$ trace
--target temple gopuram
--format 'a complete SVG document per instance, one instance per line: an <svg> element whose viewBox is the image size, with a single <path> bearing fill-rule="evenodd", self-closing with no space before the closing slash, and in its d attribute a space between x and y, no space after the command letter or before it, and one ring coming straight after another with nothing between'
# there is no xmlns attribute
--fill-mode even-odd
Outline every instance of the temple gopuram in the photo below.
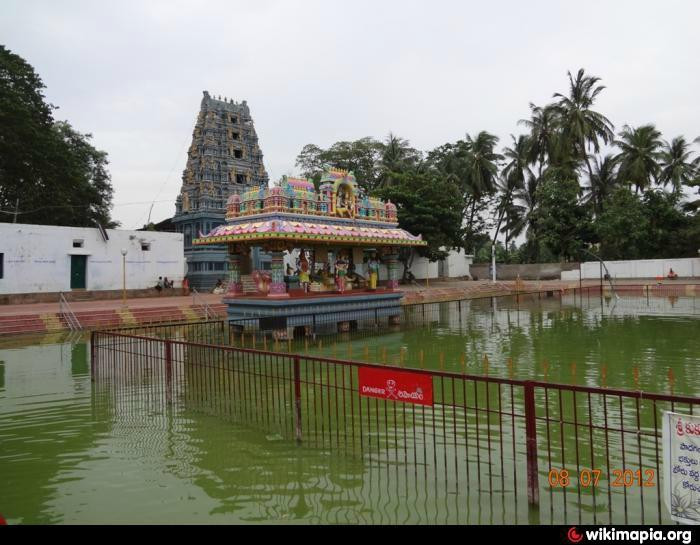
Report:
<svg viewBox="0 0 700 545"><path fill-rule="evenodd" d="M398 289L398 254L401 247L426 245L421 236L416 236L398 227L396 205L367 196L360 191L352 172L330 169L322 176L318 192L311 180L284 177L279 185L269 188L252 189L240 194L233 194L227 200L226 223L192 241L195 246L226 244L228 248L229 280L223 300L227 305L229 319L233 320L247 317L285 317L275 325L277 329L310 324L311 314L334 313L341 330L349 328L352 320L365 316L388 316L391 322L398 319L402 294ZM272 255L271 271L254 271L258 293L244 293L241 281L241 262L254 248L261 248ZM386 269L386 281L379 282L379 268ZM296 255L296 263L285 266L285 254L288 261Z"/></svg>
<svg viewBox="0 0 700 545"><path fill-rule="evenodd" d="M182 189L176 200L176 212L172 220L177 232L183 233L185 255L188 265L188 276L191 286L201 290L210 290L225 273L227 256L225 246L194 247L192 241L200 231L207 232L225 223L226 201L230 195L242 193L251 189L268 185L268 176L263 164L263 156L247 102L235 102L231 99L211 96L208 92L204 91L187 156L187 164L182 176ZM249 261L243 264L246 273L255 268L266 268L268 257L256 250Z"/></svg>

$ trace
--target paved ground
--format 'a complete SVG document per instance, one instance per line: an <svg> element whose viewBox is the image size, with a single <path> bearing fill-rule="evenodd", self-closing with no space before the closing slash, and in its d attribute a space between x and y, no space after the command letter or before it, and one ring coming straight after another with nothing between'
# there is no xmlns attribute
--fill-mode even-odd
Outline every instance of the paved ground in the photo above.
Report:
<svg viewBox="0 0 700 545"><path fill-rule="evenodd" d="M192 296L166 296L131 299L127 299L127 306L130 310L154 308L168 306L178 307L196 304L201 305L203 301L210 305L221 303L221 295L207 294L200 294L194 302ZM0 316L6 316L22 314L39 314L59 312L59 303L34 303L30 304L0 305ZM76 312L103 310L118 310L122 308L121 298L116 300L96 300L70 303L71 308Z"/></svg>

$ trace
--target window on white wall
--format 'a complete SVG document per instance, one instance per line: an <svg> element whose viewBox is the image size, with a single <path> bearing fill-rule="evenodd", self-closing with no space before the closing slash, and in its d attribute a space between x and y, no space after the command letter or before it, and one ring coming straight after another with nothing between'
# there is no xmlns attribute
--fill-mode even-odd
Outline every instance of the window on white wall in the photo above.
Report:
<svg viewBox="0 0 700 545"><path fill-rule="evenodd" d="M150 251L151 247L150 243L141 243L141 247L142 251Z"/></svg>
<svg viewBox="0 0 700 545"><path fill-rule="evenodd" d="M74 239L73 242L73 248L83 248L84 246L84 240L80 239Z"/></svg>

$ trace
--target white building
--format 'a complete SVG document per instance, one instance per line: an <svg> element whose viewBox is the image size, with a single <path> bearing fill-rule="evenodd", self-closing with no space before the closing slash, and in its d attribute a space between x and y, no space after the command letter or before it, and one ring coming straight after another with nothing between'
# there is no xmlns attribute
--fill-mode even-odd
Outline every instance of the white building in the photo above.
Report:
<svg viewBox="0 0 700 545"><path fill-rule="evenodd" d="M67 227L39 225L0 223L0 294L51 293L81 290L91 291L122 290L124 266L127 290L153 288L161 276L174 281L176 287L180 287L185 271L183 237L182 233L171 233L144 231L105 230L106 240L98 228ZM122 250L126 250L126 256L122 257Z"/></svg>

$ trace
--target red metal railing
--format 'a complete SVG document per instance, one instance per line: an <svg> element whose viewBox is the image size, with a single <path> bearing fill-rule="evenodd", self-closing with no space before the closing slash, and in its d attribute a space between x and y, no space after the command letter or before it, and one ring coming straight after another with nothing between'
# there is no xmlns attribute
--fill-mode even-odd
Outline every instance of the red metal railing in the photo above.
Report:
<svg viewBox="0 0 700 545"><path fill-rule="evenodd" d="M188 407L275 432L288 439L324 450L360 457L370 466L387 466L440 494L468 494L503 502L504 508L522 509L523 504L539 505L537 522L620 523L661 523L670 521L661 500L660 422L663 409L692 414L699 398L519 380L418 369L410 371L432 379L434 402L432 406L409 404L359 395L358 368L388 369L381 365L109 332L92 333L92 375L98 395L108 395L121 388L137 388L145 404L185 403Z"/></svg>

